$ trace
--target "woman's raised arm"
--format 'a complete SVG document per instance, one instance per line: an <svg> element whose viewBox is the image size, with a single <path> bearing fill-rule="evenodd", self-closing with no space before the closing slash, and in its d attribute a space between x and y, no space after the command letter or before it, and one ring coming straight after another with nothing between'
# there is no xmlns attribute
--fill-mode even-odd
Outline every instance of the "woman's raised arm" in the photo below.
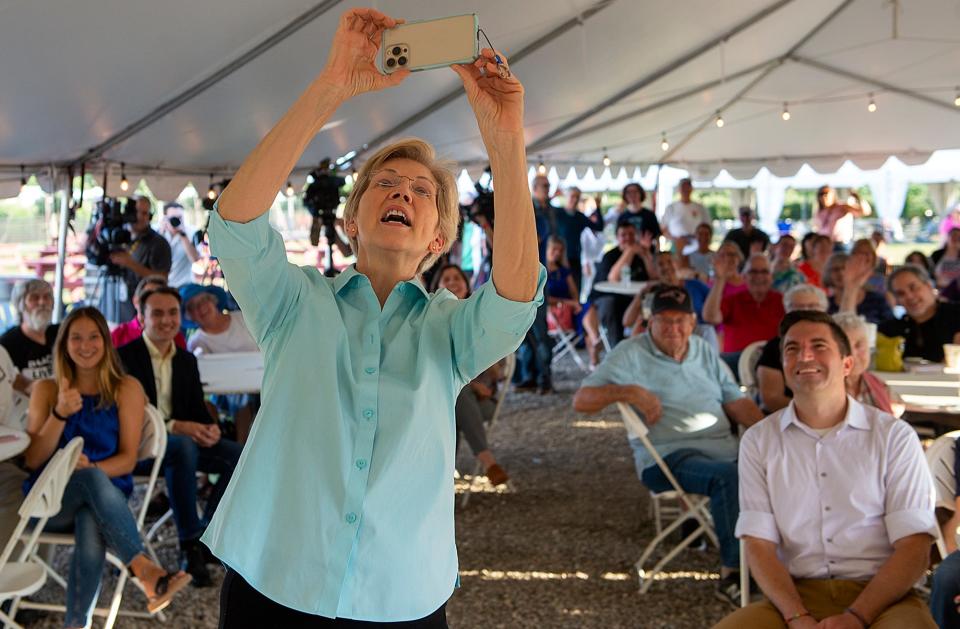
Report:
<svg viewBox="0 0 960 629"><path fill-rule="evenodd" d="M476 117L481 135L490 160L491 171L496 191L493 255L493 281L498 294L509 300L527 302L533 299L536 291L539 270L537 236L532 202L527 177L526 149L523 130L524 90L519 80L511 72L503 55L485 47L474 64L452 66L463 81L468 99Z"/></svg>
<svg viewBox="0 0 960 629"><path fill-rule="evenodd" d="M382 31L403 23L373 9L357 8L346 12L341 16L326 66L277 124L260 142L246 159L219 199L218 208L221 217L230 221L246 223L268 211L280 189L308 145L341 103L355 95L397 85L410 73L406 69L389 75L381 75L375 64Z"/></svg>

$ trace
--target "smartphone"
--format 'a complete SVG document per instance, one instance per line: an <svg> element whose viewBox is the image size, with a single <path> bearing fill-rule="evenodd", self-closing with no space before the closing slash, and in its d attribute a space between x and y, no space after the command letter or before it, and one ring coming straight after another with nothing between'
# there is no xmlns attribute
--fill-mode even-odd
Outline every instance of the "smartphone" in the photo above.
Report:
<svg viewBox="0 0 960 629"><path fill-rule="evenodd" d="M414 72L452 65L473 62L479 55L478 28L478 17L476 13L472 13L442 18L409 22L383 32L378 60L381 72L387 75L403 68Z"/></svg>

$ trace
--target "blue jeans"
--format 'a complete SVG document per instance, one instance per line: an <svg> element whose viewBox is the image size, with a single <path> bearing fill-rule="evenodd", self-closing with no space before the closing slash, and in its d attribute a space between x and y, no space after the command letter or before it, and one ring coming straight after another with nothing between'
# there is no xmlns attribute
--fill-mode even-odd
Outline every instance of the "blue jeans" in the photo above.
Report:
<svg viewBox="0 0 960 629"><path fill-rule="evenodd" d="M544 387L552 386L551 362L553 357L552 353L554 342L549 335L547 323L547 299L545 294L543 304L538 308L533 322L523 342L518 351L517 374L514 378L514 383L535 383L539 386Z"/></svg>
<svg viewBox="0 0 960 629"><path fill-rule="evenodd" d="M74 533L76 542L68 575L65 626L85 626L98 597L107 547L127 566L143 549L136 523L127 503L127 497L110 480L104 472L96 468L87 468L73 472L64 492L61 510L48 520L45 530L56 533Z"/></svg>
<svg viewBox="0 0 960 629"><path fill-rule="evenodd" d="M708 496L710 500L710 509L720 546L721 562L724 567L739 570L739 543L735 536L735 528L739 513L738 490L738 475L736 462L724 461L711 458L697 450L691 449L681 449L664 457L664 461L685 492ZM674 489L658 466L654 465L645 468L640 477L645 486L656 493Z"/></svg>
<svg viewBox="0 0 960 629"><path fill-rule="evenodd" d="M937 568L933 576L933 581L929 604L933 617L939 628L960 627L960 614L957 610L958 605L952 600L960 594L960 551L955 551L948 556Z"/></svg>

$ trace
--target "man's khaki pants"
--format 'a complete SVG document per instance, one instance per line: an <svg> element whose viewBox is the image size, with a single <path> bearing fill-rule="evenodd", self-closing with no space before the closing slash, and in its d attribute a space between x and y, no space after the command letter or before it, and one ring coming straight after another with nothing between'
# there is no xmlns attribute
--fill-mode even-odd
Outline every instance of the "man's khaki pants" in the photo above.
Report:
<svg viewBox="0 0 960 629"><path fill-rule="evenodd" d="M807 610L819 621L830 616L843 613L844 609L852 604L866 586L868 582L832 579L804 579L794 581ZM937 629L926 605L919 596L912 592L898 602L890 606L870 625L872 629ZM715 629L781 629L788 626L779 610L767 600L744 607L729 615L715 625Z"/></svg>

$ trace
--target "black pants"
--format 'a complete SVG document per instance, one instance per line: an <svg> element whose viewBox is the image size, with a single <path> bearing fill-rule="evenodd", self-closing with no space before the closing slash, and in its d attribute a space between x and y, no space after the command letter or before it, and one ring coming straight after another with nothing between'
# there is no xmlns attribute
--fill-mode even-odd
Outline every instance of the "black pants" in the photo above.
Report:
<svg viewBox="0 0 960 629"><path fill-rule="evenodd" d="M361 629L387 628L392 629L448 629L444 605L428 616L418 620L395 622L373 622L344 619L333 619L305 613L285 607L266 597L251 586L234 570L228 568L222 587L220 601L220 629L326 629L330 628Z"/></svg>

